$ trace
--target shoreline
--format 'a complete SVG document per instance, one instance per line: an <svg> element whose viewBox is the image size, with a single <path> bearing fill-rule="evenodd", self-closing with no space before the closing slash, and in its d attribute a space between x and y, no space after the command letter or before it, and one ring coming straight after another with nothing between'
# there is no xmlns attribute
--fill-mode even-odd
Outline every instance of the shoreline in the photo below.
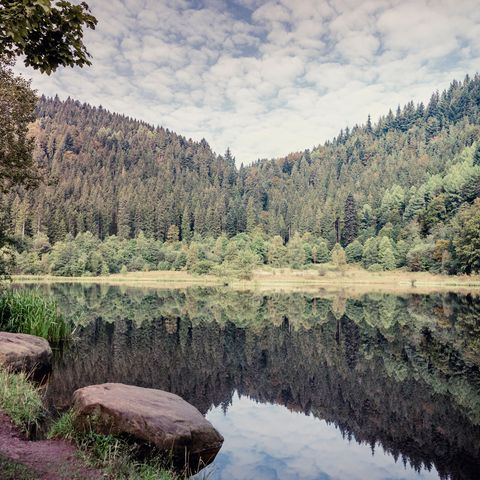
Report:
<svg viewBox="0 0 480 480"><path fill-rule="evenodd" d="M480 293L480 275L468 276L450 276L425 272L410 272L399 270L380 272L370 272L355 266L350 266L343 272L336 271L331 268L324 273L315 268L301 270L283 269L260 269L253 271L251 280L243 280L232 277L218 277L210 275L198 276L185 271L165 271L133 272L103 276L65 277L46 275L12 275L12 283L35 284L45 284L60 283L99 284L140 288L165 288L182 289L190 287L221 287L236 290L273 291L321 291L351 293L352 295L371 292L412 293L422 293L451 291Z"/></svg>

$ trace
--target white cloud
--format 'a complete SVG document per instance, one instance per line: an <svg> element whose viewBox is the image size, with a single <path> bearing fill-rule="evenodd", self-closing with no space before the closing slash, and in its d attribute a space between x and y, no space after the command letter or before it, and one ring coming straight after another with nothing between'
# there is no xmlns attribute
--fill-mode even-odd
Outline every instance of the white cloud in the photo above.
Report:
<svg viewBox="0 0 480 480"><path fill-rule="evenodd" d="M254 479L258 478L315 480L320 478L360 480L364 479L379 480L387 478L401 478L407 480L425 480L438 478L438 474L434 467L430 472L423 468L418 472L409 466L404 466L403 462L397 461L378 444L373 455L370 445L347 440L335 426L313 416L307 416L302 413L289 411L286 407L266 403L261 404L247 397L235 394L225 415L221 407L212 408L207 414L207 418L225 437L223 445L213 464L202 473L197 478L228 479Z"/></svg>
<svg viewBox="0 0 480 480"><path fill-rule="evenodd" d="M48 78L21 66L17 69L33 77L33 84L42 94L70 96L167 127L195 140L205 137L219 154L229 146L240 162L248 163L256 159L283 155L321 143L337 133L340 128L365 121L368 112L374 117L410 100L426 101L432 91L446 87L453 78L461 79L466 73L473 74L480 64L480 11L477 0L366 0L334 0L322 2L315 0L238 0L235 5L218 0L204 0L202 8L192 8L193 2L173 0L90 0L90 5L99 22L96 30L86 34L86 42L93 58L93 67L81 69L63 69Z"/></svg>

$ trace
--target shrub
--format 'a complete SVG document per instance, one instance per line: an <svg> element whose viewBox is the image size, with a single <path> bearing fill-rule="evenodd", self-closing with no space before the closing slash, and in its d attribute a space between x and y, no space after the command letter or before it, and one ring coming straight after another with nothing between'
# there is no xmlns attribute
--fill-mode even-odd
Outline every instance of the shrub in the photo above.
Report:
<svg viewBox="0 0 480 480"><path fill-rule="evenodd" d="M46 297L35 291L22 290L20 291L8 291L0 296L0 328L6 331L17 333L24 333L39 336L51 341L57 341L69 338L72 333L71 324L68 322L59 314L56 301L49 297Z"/></svg>
<svg viewBox="0 0 480 480"><path fill-rule="evenodd" d="M384 270L384 267L380 264L377 263L370 265L367 270L371 272L380 272Z"/></svg>
<svg viewBox="0 0 480 480"><path fill-rule="evenodd" d="M191 269L192 272L196 274L203 275L210 273L214 265L212 261L206 260L200 260L194 264Z"/></svg>

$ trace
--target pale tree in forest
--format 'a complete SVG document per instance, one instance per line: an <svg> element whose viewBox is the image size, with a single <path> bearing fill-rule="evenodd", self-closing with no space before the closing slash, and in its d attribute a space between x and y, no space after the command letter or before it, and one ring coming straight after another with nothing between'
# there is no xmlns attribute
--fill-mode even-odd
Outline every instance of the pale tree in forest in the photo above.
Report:
<svg viewBox="0 0 480 480"><path fill-rule="evenodd" d="M286 257L286 248L283 243L283 241L281 237L277 235L271 239L268 245L267 258L269 264L275 267L280 267L285 265Z"/></svg>
<svg viewBox="0 0 480 480"><path fill-rule="evenodd" d="M394 250L392 243L390 238L384 235L380 240L378 248L378 256L379 262L385 270L393 270L396 266L396 262Z"/></svg>
<svg viewBox="0 0 480 480"><path fill-rule="evenodd" d="M170 225L167 232L167 236L166 241L171 243L179 241L180 233L179 229L177 225Z"/></svg>
<svg viewBox="0 0 480 480"><path fill-rule="evenodd" d="M345 268L347 261L345 252L342 246L338 243L336 243L331 252L331 258L332 262L338 270L343 271Z"/></svg>
<svg viewBox="0 0 480 480"><path fill-rule="evenodd" d="M297 269L302 268L305 264L306 260L306 256L302 238L297 231L289 241L287 245L287 254L288 264L293 268Z"/></svg>

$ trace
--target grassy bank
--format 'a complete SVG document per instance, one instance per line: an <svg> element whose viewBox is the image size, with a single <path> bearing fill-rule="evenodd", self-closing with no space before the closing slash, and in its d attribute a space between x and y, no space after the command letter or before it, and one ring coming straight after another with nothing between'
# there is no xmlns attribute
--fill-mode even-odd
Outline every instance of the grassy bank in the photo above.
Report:
<svg viewBox="0 0 480 480"><path fill-rule="evenodd" d="M250 280L242 280L229 276L219 277L208 275L196 275L183 271L164 271L134 272L104 276L88 277L26 276L15 276L14 281L29 283L50 282L95 283L150 288L183 288L196 285L207 286L226 286L230 288L242 290L248 289L263 291L277 290L284 291L324 289L330 291L340 291L345 289L358 294L375 291L396 292L405 293L410 292L425 293L444 290L463 291L480 289L480 276L453 276L434 274L427 272L411 272L400 270L377 272L370 272L357 266L348 266L342 271L336 270L333 265L325 264L304 270L265 268L253 271Z"/></svg>
<svg viewBox="0 0 480 480"><path fill-rule="evenodd" d="M101 467L109 478L123 480L181 480L189 478L189 475L176 474L161 457L154 457L147 460L138 461L137 451L138 447L112 435L97 434L93 431L81 432L75 428L75 413L71 410L61 416L51 428L48 437L52 439L66 439L73 442L81 453L83 460L95 467Z"/></svg>
<svg viewBox="0 0 480 480"><path fill-rule="evenodd" d="M0 294L0 329L4 331L19 333L25 333L38 336L46 339L50 341L57 341L66 339L70 337L72 333L72 327L59 313L55 300L33 291L22 290L20 291L6 291Z"/></svg>
<svg viewBox="0 0 480 480"><path fill-rule="evenodd" d="M45 412L39 388L29 381L28 376L24 373L13 373L3 368L0 368L0 409L9 416L16 427L25 434L28 435L38 424Z"/></svg>

